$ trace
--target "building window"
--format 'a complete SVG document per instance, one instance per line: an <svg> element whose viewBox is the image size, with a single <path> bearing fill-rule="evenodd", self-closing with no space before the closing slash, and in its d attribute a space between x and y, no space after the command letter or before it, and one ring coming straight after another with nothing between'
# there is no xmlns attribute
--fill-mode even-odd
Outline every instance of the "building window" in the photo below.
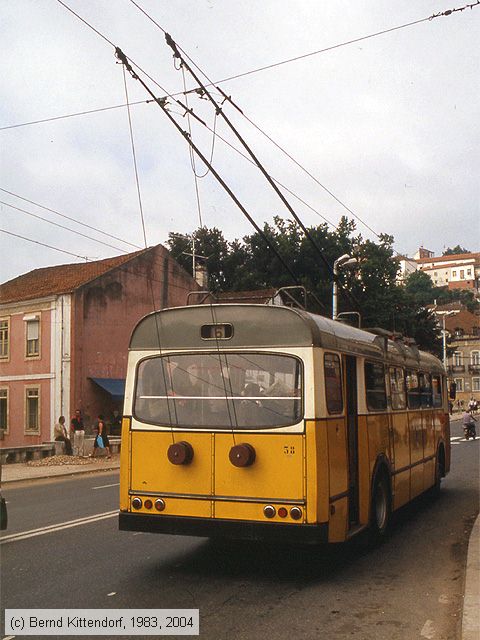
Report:
<svg viewBox="0 0 480 640"><path fill-rule="evenodd" d="M9 318L0 319L0 359L8 359L9 355Z"/></svg>
<svg viewBox="0 0 480 640"><path fill-rule="evenodd" d="M480 366L480 351L472 351L471 354L471 364L474 365Z"/></svg>
<svg viewBox="0 0 480 640"><path fill-rule="evenodd" d="M339 356L335 354L330 354L326 353L324 357L324 364L325 386L326 399L327 409L329 414L337 414L342 412L343 410L342 380Z"/></svg>
<svg viewBox="0 0 480 640"><path fill-rule="evenodd" d="M33 432L38 433L40 429L40 406L39 387L26 389L25 406L25 431L31 433Z"/></svg>
<svg viewBox="0 0 480 640"><path fill-rule="evenodd" d="M464 279L465 277L465 272L464 270L460 270L460 279Z"/></svg>
<svg viewBox="0 0 480 640"><path fill-rule="evenodd" d="M467 271L467 276L471 277L472 273L472 271L473 270L469 269Z"/></svg>
<svg viewBox="0 0 480 640"><path fill-rule="evenodd" d="M38 318L26 321L26 357L32 357L39 356L39 344L40 322Z"/></svg>
<svg viewBox="0 0 480 640"><path fill-rule="evenodd" d="M480 377L475 377L473 378L472 379L472 391L475 392L479 392L480 390Z"/></svg>
<svg viewBox="0 0 480 640"><path fill-rule="evenodd" d="M456 387L456 391L459 392L463 392L464 390L464 382L463 378L455 378Z"/></svg>
<svg viewBox="0 0 480 640"><path fill-rule="evenodd" d="M452 277L456 277L457 274L455 270L452 272Z"/></svg>
<svg viewBox="0 0 480 640"><path fill-rule="evenodd" d="M455 352L454 355L454 366L461 366L462 364L462 353L460 352Z"/></svg>
<svg viewBox="0 0 480 640"><path fill-rule="evenodd" d="M0 391L0 429L7 433L8 433L8 389L3 387Z"/></svg>

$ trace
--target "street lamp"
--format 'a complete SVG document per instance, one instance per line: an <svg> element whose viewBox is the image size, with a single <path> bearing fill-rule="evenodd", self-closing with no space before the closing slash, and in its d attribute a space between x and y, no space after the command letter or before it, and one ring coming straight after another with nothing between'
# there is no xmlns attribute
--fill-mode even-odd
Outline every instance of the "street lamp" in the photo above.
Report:
<svg viewBox="0 0 480 640"><path fill-rule="evenodd" d="M457 314L460 311L456 310L445 312L434 312L438 315L442 315L442 330L443 352L443 364L446 371L447 368L447 334L445 322L447 317Z"/></svg>
<svg viewBox="0 0 480 640"><path fill-rule="evenodd" d="M338 296L337 281L338 271L339 267L350 266L358 263L358 259L347 254L344 254L335 260L333 266L333 275L332 300L332 319L336 320L337 316L337 300Z"/></svg>

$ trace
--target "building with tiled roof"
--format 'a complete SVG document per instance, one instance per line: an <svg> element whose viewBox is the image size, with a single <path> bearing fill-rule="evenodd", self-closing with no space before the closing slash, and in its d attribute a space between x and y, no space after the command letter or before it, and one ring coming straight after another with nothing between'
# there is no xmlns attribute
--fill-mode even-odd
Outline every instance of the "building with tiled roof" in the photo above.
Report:
<svg viewBox="0 0 480 640"><path fill-rule="evenodd" d="M132 329L139 319L154 309L185 304L189 291L199 288L191 276L174 260L163 246L158 246L103 260L35 269L0 285L0 431L3 447L39 444L53 439L53 426L60 415L64 415L68 426L73 410L81 409L88 430L100 414L108 416L115 410L121 411L129 341Z"/></svg>
<svg viewBox="0 0 480 640"><path fill-rule="evenodd" d="M451 289L465 289L473 291L477 296L480 291L480 253L473 253L455 254L435 257L432 252L421 247L414 258L399 257L400 269L399 281L403 281L409 274L416 270L420 270L428 274L434 285L438 287L447 287Z"/></svg>

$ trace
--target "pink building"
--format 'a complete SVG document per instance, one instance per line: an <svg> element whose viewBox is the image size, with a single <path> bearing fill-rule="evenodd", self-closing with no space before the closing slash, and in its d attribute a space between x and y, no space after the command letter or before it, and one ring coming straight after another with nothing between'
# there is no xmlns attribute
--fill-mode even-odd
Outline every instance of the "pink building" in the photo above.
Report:
<svg viewBox="0 0 480 640"><path fill-rule="evenodd" d="M0 285L0 427L3 447L25 446L53 440L53 424L64 414L68 424L76 408L81 409L87 430L102 413L107 419L115 409L121 413L128 347L131 331L140 318L155 309L186 304L188 291L199 289L192 277L181 268L162 245L136 252L99 261L37 269Z"/></svg>

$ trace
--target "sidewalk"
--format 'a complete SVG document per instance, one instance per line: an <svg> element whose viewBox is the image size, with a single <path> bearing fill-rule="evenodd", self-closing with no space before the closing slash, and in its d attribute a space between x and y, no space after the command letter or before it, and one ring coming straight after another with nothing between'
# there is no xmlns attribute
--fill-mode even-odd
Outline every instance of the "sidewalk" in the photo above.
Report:
<svg viewBox="0 0 480 640"><path fill-rule="evenodd" d="M42 461L7 464L2 465L2 472L1 479L2 485L13 482L24 481L47 478L66 476L119 469L120 463L120 454L113 454L109 460L105 457L87 458L64 456L56 456L45 458Z"/></svg>
<svg viewBox="0 0 480 640"><path fill-rule="evenodd" d="M478 515L472 530L469 542L466 569L464 600L462 624L462 640L478 640L480 637L480 517Z"/></svg>

